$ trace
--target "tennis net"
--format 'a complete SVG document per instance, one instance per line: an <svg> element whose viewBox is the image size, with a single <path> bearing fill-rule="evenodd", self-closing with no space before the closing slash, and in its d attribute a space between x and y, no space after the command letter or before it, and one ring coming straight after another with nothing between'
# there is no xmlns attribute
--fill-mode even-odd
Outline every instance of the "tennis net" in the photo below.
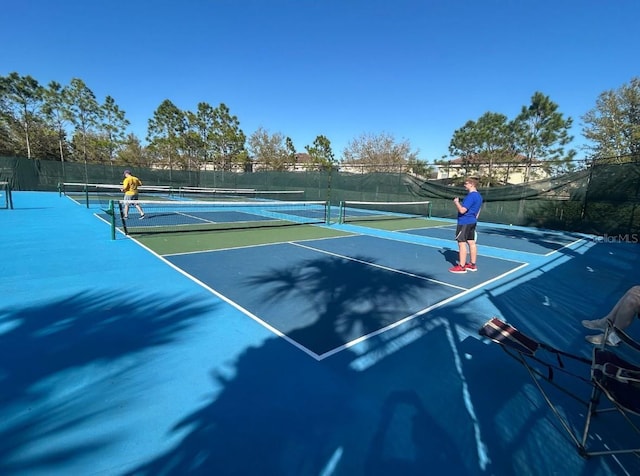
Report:
<svg viewBox="0 0 640 476"><path fill-rule="evenodd" d="M339 211L339 219L340 223L345 223L361 221L372 221L396 219L417 218L431 218L431 201L392 202L372 201L341 201Z"/></svg>
<svg viewBox="0 0 640 476"><path fill-rule="evenodd" d="M214 188L198 187L179 187L179 193L180 197L199 201L215 200L216 201L225 201L229 200L246 201L250 200L261 201L275 200L278 201L304 201L305 197L305 192L301 190L277 190L271 191L267 190L245 189Z"/></svg>
<svg viewBox="0 0 640 476"><path fill-rule="evenodd" d="M98 207L103 208L108 208L110 200L118 200L123 198L122 185L85 183L76 183L68 182L58 184L59 195L67 196L75 201L83 204L88 208ZM138 187L139 193L147 199L152 200L168 200L179 196L178 189L168 186L143 186Z"/></svg>
<svg viewBox="0 0 640 476"><path fill-rule="evenodd" d="M126 234L144 234L239 229L291 225L328 223L330 211L329 203L322 201L294 201L288 202L280 201L250 202L226 201L126 201L112 201L107 212L112 224L112 237L115 237L115 232L118 228Z"/></svg>
<svg viewBox="0 0 640 476"><path fill-rule="evenodd" d="M143 185L138 188L141 200L151 201L170 201L174 200L207 201L291 201L304 200L305 192L300 190L288 191L264 191L251 188L215 188L197 187L147 186ZM85 183L68 183L58 183L59 195L64 195L80 203L85 204L87 208L98 207L106 209L110 200L119 200L123 199L122 185Z"/></svg>
<svg viewBox="0 0 640 476"><path fill-rule="evenodd" d="M13 209L13 203L10 183L3 180L0 184L0 209Z"/></svg>

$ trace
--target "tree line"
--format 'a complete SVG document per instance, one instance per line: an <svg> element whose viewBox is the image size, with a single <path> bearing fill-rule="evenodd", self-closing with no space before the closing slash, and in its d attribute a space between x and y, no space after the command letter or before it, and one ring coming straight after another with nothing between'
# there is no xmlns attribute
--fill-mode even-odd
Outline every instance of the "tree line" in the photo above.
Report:
<svg viewBox="0 0 640 476"><path fill-rule="evenodd" d="M524 169L524 182L539 178L541 174L553 176L573 170L578 165L573 161L577 151L568 147L574 139L568 134L574 119L564 118L558 109L558 105L541 92L535 92L528 106L523 106L519 114L511 121L503 114L488 111L476 121L469 121L461 128L455 131L449 147L451 155L458 156L464 169L477 169L480 163L485 172L481 176L488 184L499 182L509 170L504 164L516 165ZM599 95L595 107L582 116L583 125L582 132L588 143L585 150L593 159L604 160L615 158L625 160L636 159L640 151L640 78L634 78L616 90L605 91Z"/></svg>
<svg viewBox="0 0 640 476"><path fill-rule="evenodd" d="M80 79L74 77L67 86L54 81L44 86L31 76L14 72L0 77L0 155L78 162L165 168L172 170L190 170L203 169L252 171L260 167L271 170L288 170L304 156L304 165L319 168L333 167L338 164L357 166L371 172L381 172L403 166L419 175L427 176L434 169L421 159L409 140L398 140L388 133L362 134L350 141L337 160L328 137L319 134L312 144L304 146L304 154L299 154L291 138L279 132L272 133L263 127L246 136L238 119L223 102L215 107L205 102L198 103L194 111L178 109L168 98L158 106L147 124L146 145L127 129L130 124L124 111L110 95L100 103L91 89ZM503 113L487 112L475 120L470 120L453 132L448 151L460 164L465 173L479 175L486 184L499 183L504 164L517 164L525 169L525 181L535 179L537 170L553 175L571 170L574 166L575 150L570 147L574 138L569 133L574 119L562 115L557 104L540 91L535 93L517 116L510 120ZM617 157L640 154L640 78L635 78L615 90L605 91L597 98L595 106L583 116L583 135L590 143L587 150L595 157ZM444 158L433 162L437 165L450 162Z"/></svg>

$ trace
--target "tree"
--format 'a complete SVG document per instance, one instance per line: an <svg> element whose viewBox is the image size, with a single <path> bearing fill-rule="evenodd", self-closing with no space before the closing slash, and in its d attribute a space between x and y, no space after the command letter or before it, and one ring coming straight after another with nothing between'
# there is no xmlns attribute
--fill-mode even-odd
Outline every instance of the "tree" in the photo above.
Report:
<svg viewBox="0 0 640 476"><path fill-rule="evenodd" d="M545 161L548 172L553 173L554 169L566 167L572 160L575 155L575 151L571 149L565 153L564 147L568 145L574 138L568 134L572 124L572 118L564 119L562 113L558 112L558 105L551 101L549 97L537 91L532 97L530 106L523 106L521 112L512 123L514 130L514 143L515 151L525 157L525 183L531 179L531 169L534 161Z"/></svg>
<svg viewBox="0 0 640 476"><path fill-rule="evenodd" d="M333 152L331 148L331 144L329 139L322 135L318 135L314 141L312 146L305 146L305 149L310 157L312 162L317 165L321 169L327 169L331 170L335 164L335 160Z"/></svg>
<svg viewBox="0 0 640 476"><path fill-rule="evenodd" d="M277 170L281 171L286 170L287 165L292 162L285 137L280 133L270 134L265 128L261 127L248 137L248 150L255 162L267 167L272 170Z"/></svg>
<svg viewBox="0 0 640 476"><path fill-rule="evenodd" d="M350 141L345 148L342 155L342 162L346 164L357 165L361 167L368 172L396 172L400 169L405 167L409 162L416 162L417 158L417 151L412 151L409 141L405 140L401 142L397 142L393 136L387 133L373 134L367 134L365 133Z"/></svg>
<svg viewBox="0 0 640 476"><path fill-rule="evenodd" d="M328 170L327 185L327 202L331 202L331 189L333 170L336 162L334 156L331 146L330 140L326 137L322 135L318 135L314 141L312 146L305 146L305 149L310 157L312 162L318 166L320 170Z"/></svg>
<svg viewBox="0 0 640 476"><path fill-rule="evenodd" d="M407 166L408 172L420 177L424 178L428 178L434 175L435 171L434 167L430 165L425 161L416 158L414 159L408 159Z"/></svg>
<svg viewBox="0 0 640 476"><path fill-rule="evenodd" d="M10 116L20 124L25 142L24 143L28 158L32 158L31 135L31 130L38 113L39 109L42 105L44 90L36 80L30 76L21 76L16 72L12 72L6 77L0 77L0 95L2 96L3 116Z"/></svg>
<svg viewBox="0 0 640 476"><path fill-rule="evenodd" d="M119 108L115 101L111 96L107 96L104 103L101 107L101 115L102 121L99 125L103 135L102 145L106 151L109 162L112 166L116 157L118 149L123 145L125 139L126 129L130 123L125 116L125 112Z"/></svg>
<svg viewBox="0 0 640 476"><path fill-rule="evenodd" d="M450 153L461 158L465 174L474 173L482 180L483 172L481 166L487 164L487 169L486 181L488 185L501 178L506 182L509 177L497 177L494 168L495 164L507 162L514 158L514 153L512 147L512 129L505 115L493 112L486 112L477 121L469 121L461 128L455 131L449 146Z"/></svg>
<svg viewBox="0 0 640 476"><path fill-rule="evenodd" d="M44 99L43 112L47 121L52 129L56 132L58 143L59 158L62 164L63 173L63 177L65 176L64 169L65 156L66 128L70 116L69 107L68 90L59 83L55 81L51 81L44 93Z"/></svg>
<svg viewBox="0 0 640 476"><path fill-rule="evenodd" d="M582 118L584 124L583 131L584 137L593 143L587 148L596 155L603 158L630 155L640 155L640 77L636 77L616 90L604 91L597 99L595 108L587 112Z"/></svg>
<svg viewBox="0 0 640 476"><path fill-rule="evenodd" d="M200 157L202 162L206 164L214 156L214 150L213 143L215 135L216 125L216 110L212 106L205 102L200 102L197 106L197 113L187 112L187 121L188 129L193 135L189 141L189 144L196 149L196 155Z"/></svg>
<svg viewBox="0 0 640 476"><path fill-rule="evenodd" d="M181 149L183 165L185 165L191 178L191 171L193 170L200 171L202 164L206 162L205 149L205 144L196 129L192 128L191 122L194 116L192 112L186 111L185 113L187 128L181 139Z"/></svg>
<svg viewBox="0 0 640 476"><path fill-rule="evenodd" d="M101 114L101 110L93 92L89 89L83 81L77 78L72 78L67 93L68 91L69 118L75 128L76 135L78 135L81 142L82 156L85 166L85 179L87 179L87 164L88 158L87 149L89 133L93 131L99 122Z"/></svg>
<svg viewBox="0 0 640 476"><path fill-rule="evenodd" d="M160 105L154 112L153 116L148 122L148 128L147 139L150 143L150 148L159 153L161 157L166 157L169 168L169 172L170 182L172 179L173 160L178 157L183 135L186 129L186 122L185 113L175 106L170 100L166 99Z"/></svg>
<svg viewBox="0 0 640 476"><path fill-rule="evenodd" d="M215 110L215 129L213 135L213 144L215 159L222 164L223 170L231 170L232 163L247 165L249 158L245 147L246 137L244 133L240 128L238 119L235 115L231 115L229 108L222 102Z"/></svg>
<svg viewBox="0 0 640 476"><path fill-rule="evenodd" d="M467 175L474 172L478 173L478 164L474 163L474 158L476 158L479 152L478 140L476 138L476 125L475 121L470 120L465 123L463 127L455 131L449 146L449 151L452 156L458 156L462 162L462 167L463 175Z"/></svg>
<svg viewBox="0 0 640 476"><path fill-rule="evenodd" d="M125 139L121 147L118 151L117 162L120 165L134 165L137 167L149 167L151 164L146 149L142 146L139 138L133 134L129 134Z"/></svg>
<svg viewBox="0 0 640 476"><path fill-rule="evenodd" d="M288 159L290 163L294 163L296 162L297 154L296 149L292 140L290 137L286 137L285 142L285 146L287 153Z"/></svg>

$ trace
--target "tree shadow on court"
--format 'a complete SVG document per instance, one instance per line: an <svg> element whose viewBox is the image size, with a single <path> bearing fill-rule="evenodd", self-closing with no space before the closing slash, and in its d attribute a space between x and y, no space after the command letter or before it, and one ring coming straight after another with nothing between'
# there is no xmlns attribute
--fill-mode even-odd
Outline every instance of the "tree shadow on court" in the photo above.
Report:
<svg viewBox="0 0 640 476"><path fill-rule="evenodd" d="M374 367L360 373L348 367L353 356L348 350L331 359L318 362L281 339L271 338L258 347L248 349L235 361L232 378L214 371L212 385L215 396L205 405L178 422L171 430L173 435L185 435L174 448L125 474L129 476L174 475L313 476L322 474L343 475L361 474L365 476L441 474L453 465L458 465L463 448L453 443L450 434L459 433L458 418L449 415L449 410L438 416L438 411L449 407L448 399L441 399L443 393L427 377L451 372L451 364L435 367L424 358L412 366L397 367L397 362L379 369ZM417 342L410 351L410 357L426 357L436 350ZM395 439L399 435L408 444L401 449ZM446 376L437 385L445 385L456 377ZM463 475L468 472L460 465L454 474ZM457 382L454 391L462 402L462 397ZM453 431L445 427L445 421L453 421ZM438 402L422 403L435 396ZM420 375L420 371L426 368L428 373Z"/></svg>
<svg viewBox="0 0 640 476"><path fill-rule="evenodd" d="M217 371L212 372L212 387L218 390L215 398L177 423L172 429L173 434L186 434L175 448L126 474L131 475L186 475L301 476L321 473L321 468L330 458L334 447L332 443L338 429L349 422L353 411L348 376L332 372L282 339L272 338L256 348L249 348L235 361L233 377L228 377Z"/></svg>
<svg viewBox="0 0 640 476"><path fill-rule="evenodd" d="M292 269L273 268L247 279L248 285L267 290L263 295L265 304L276 310L285 303L294 303L291 307L278 314L273 312L269 323L295 341L318 355L331 351L357 339L375 332L434 304L450 295L443 296L441 285L429 280L429 275L416 276L415 274L398 272L376 265L376 259L364 256L356 256L350 260L328 256L302 262L299 267Z"/></svg>
<svg viewBox="0 0 640 476"><path fill-rule="evenodd" d="M168 345L199 316L211 310L211 306L193 297L158 295L143 292L110 294L86 291L41 304L12 309L0 310L0 389L0 408L8 413L0 419L0 474L16 474L26 469L14 461L16 454L20 454L35 441L86 428L88 421L100 413L112 410L105 398L95 394L98 388L109 388L114 382L127 381L126 372L140 364L131 358L145 350ZM71 459L80 454L89 453L113 442L89 437L76 444L68 444L64 449L48 451L47 457L30 459L30 468Z"/></svg>
<svg viewBox="0 0 640 476"><path fill-rule="evenodd" d="M450 408L448 395L453 394L460 406L464 399L459 376L455 372L450 343L441 325L437 333L429 334L434 325L417 317L406 333L397 332L394 339L383 334L371 336L367 341L368 354L357 354L347 349L319 362L285 340L276 337L266 340L258 347L247 348L232 364L228 373L212 371L212 399L175 424L167 437L182 435L175 447L126 473L130 476L181 475L305 476L322 474L379 476L383 474L443 474L467 449L454 443L451 436L467 430L470 425L464 413ZM351 332L378 329L388 320L386 309L396 306L405 307L421 293L427 293L431 286L424 280L407 281L380 268L359 266L358 271L362 276L354 280L352 263L344 260L311 260L296 270L273 270L253 279L256 284L271 285L271 303L276 306L290 298L290 293L300 293L322 308L318 319L292 331L288 336L299 342L301 336L316 335L335 344L352 337ZM408 440L408 447L393 455L397 447L396 434ZM354 362L361 357L372 359L371 365L358 369ZM380 310L362 308L372 295ZM446 353L446 364L433 365L440 353ZM423 337L409 341L410 335L416 332ZM455 474L464 475L468 472L460 467ZM453 428L445 428L450 421Z"/></svg>

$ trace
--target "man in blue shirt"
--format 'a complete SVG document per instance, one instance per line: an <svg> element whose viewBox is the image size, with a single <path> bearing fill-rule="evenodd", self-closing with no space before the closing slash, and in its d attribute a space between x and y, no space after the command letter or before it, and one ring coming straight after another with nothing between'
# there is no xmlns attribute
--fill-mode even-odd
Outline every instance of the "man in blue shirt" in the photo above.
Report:
<svg viewBox="0 0 640 476"><path fill-rule="evenodd" d="M448 270L453 273L465 273L469 271L473 272L477 271L476 262L477 258L476 233L476 227L483 201L481 194L477 190L477 180L473 178L467 178L463 184L468 193L461 202L457 196L453 201L458 211L456 233L456 240L458 244L459 252L459 260L457 265ZM470 263L467 263L467 246L470 259Z"/></svg>

